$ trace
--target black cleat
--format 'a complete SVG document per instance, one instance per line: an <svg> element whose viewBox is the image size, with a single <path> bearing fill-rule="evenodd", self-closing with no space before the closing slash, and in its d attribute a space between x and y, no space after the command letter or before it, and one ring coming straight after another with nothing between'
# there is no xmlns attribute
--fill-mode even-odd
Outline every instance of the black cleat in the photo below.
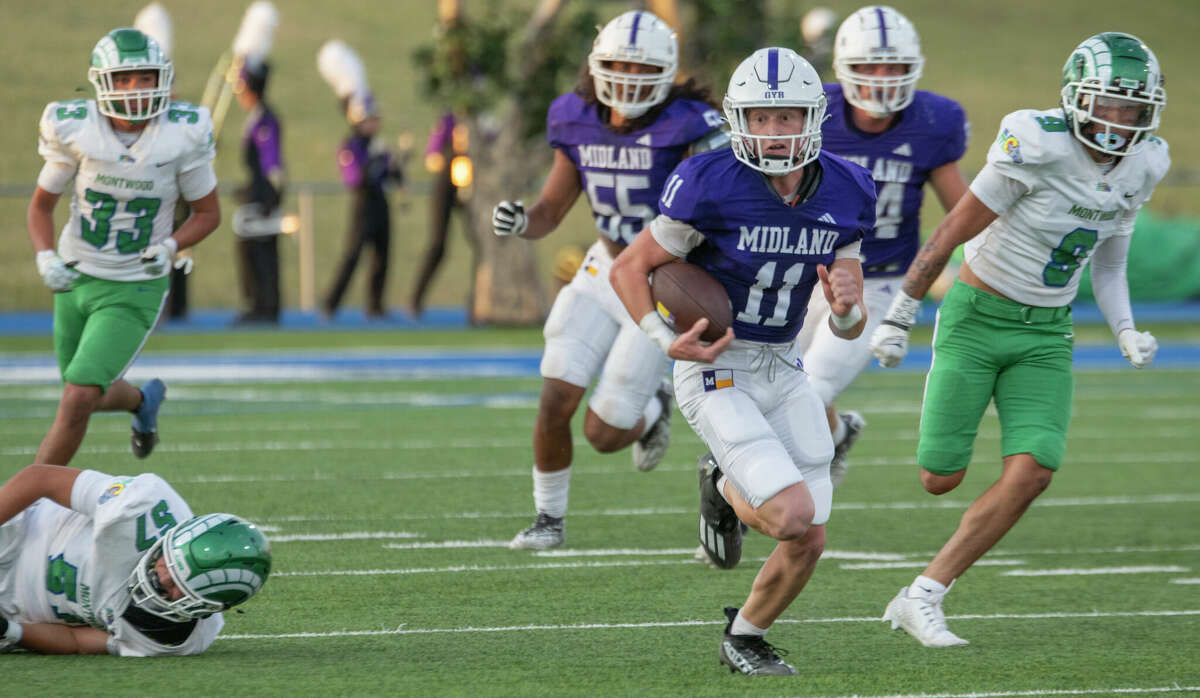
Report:
<svg viewBox="0 0 1200 698"><path fill-rule="evenodd" d="M773 646L761 636L743 635L733 635L730 631L732 624L738 613L739 608L725 607L724 612L728 620L719 652L720 663L729 667L731 673L740 673L752 676L777 675L795 675L799 672L779 656L788 654L786 650Z"/></svg>
<svg viewBox="0 0 1200 698"><path fill-rule="evenodd" d="M138 458L145 458L150 455L158 441L157 426L157 418L159 410L166 396L166 387L160 379L155 378L148 382L141 389L143 397L142 402L138 409L133 413L131 435L131 446L133 454Z"/></svg>
<svg viewBox="0 0 1200 698"><path fill-rule="evenodd" d="M722 473L710 451L699 458L698 469L700 496L699 519L699 537L702 548L713 566L723 569L733 569L740 562L743 536L748 528L738 518L732 507L727 503L716 487Z"/></svg>

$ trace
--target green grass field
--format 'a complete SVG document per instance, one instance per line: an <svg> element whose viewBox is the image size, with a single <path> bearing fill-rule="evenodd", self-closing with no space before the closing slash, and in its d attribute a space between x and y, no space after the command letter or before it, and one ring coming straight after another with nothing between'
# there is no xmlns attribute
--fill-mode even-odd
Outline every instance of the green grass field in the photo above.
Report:
<svg viewBox="0 0 1200 698"><path fill-rule="evenodd" d="M1200 112L1200 74L1189 68L1196 62L1192 33L1180 28L1200 24L1200 5L1192 0L1158 0L1133 7L1120 0L1011 0L1001 3L912 0L896 5L918 27L927 61L920 87L953 96L965 106L974 131L961 167L969 176L979 169L1003 115L1020 107L1048 108L1057 102L1062 63L1073 47L1090 34L1114 29L1134 33L1148 42L1164 65L1169 101L1160 133L1171 145L1174 168L1149 205L1157 214L1200 217L1195 171L1200 161L1200 141L1190 137L1190 118ZM282 17L272 53L274 72L268 96L283 117L286 163L293 186L284 208L297 212L296 192L304 182L334 182L337 178L333 155L346 130L332 93L315 70L315 56L324 40L338 36L360 51L383 114L383 134L390 140L403 132L411 132L420 151L438 109L420 94L411 55L414 49L431 38L436 0L368 1L334 5L316 0L276 0ZM0 310L49 309L52 300L37 278L24 226L25 210L41 161L36 151L36 123L46 102L92 94L86 80L86 62L95 40L114 26L130 23L145 0L115 0L101 4L8 2L0 6L0 21L12 30L7 43L22 67L0 74L6 126L0 134L0 244ZM175 23L175 61L179 97L198 102L211 67L231 43L249 0L212 0L197 4L163 0ZM425 172L414 161L415 188L394 198L392 263L387 300L396 309L406 304L426 240ZM229 222L235 202L224 196L225 223L195 251L197 267L190 285L194 307L227 308L240 304L234 280L234 244ZM347 197L339 193L315 198L316 286L322 292L333 279L349 211ZM470 252L455 221L446 262L430 293L431 305L463 305L472 262ZM584 204L577 205L558 232L534 248L548 279L555 251L566 244L586 244L597 236ZM245 176L237 147L243 116L234 105L226 124L215 167L224 186L240 183ZM298 306L297 245L289 239L282 244L284 302L289 308ZM614 16L634 3L609 0L593 3L600 14ZM848 0L822 1L844 17L864 3ZM942 218L938 205L930 203L922 220L927 231ZM541 187L538 181L512 191L529 203ZM346 304L361 305L362 282L354 283ZM772 0L766 4L779 16L790 3ZM533 0L508 0L505 6L530 8ZM467 3L467 12L482 12L483 4ZM61 225L67 206L61 203L57 219ZM589 47L578 48L581 63Z"/></svg>
<svg viewBox="0 0 1200 698"><path fill-rule="evenodd" d="M836 494L827 550L811 584L769 634L801 671L796 678L751 680L728 674L716 661L724 605L740 605L771 542L752 533L740 568L722 573L696 562L696 457L704 448L676 411L668 458L652 473L636 473L627 453L599 456L578 436L566 548L550 554L508 551L505 542L532 519L530 434L540 382L534 378L280 383L173 383L159 424L163 442L146 463L131 458L127 416L97 416L75 464L121 474L151 469L171 481L197 512L227 510L262 523L272 538L275 569L263 592L235 614L209 652L195 659L142 661L9 655L2 660L6 685L62 696L141 694L151 686L202 687L228 695L644 696L651 695L929 696L1098 695L1200 691L1200 558L1195 424L1200 417L1197 371L1123 370L1079 373L1067 462L1048 491L1001 544L957 583L946 605L952 630L972 641L967 649L929 650L877 620L890 597L913 578L949 535L964 509L998 474L998 424L986 416L970 474L959 490L936 499L920 489L914 460L922 375L868 372L839 403L862 411L871 423L853 452L849 478ZM0 477L8 477L31 458L56 408L58 385L0 386ZM390 335L397 346L537 347L536 332ZM317 340L229 334L241 348L316 346ZM148 355L217 344L163 334ZM0 351L23 352L24 342L4 339ZM367 335L345 335L348 345L368 344ZM327 333L323 345L342 345Z"/></svg>

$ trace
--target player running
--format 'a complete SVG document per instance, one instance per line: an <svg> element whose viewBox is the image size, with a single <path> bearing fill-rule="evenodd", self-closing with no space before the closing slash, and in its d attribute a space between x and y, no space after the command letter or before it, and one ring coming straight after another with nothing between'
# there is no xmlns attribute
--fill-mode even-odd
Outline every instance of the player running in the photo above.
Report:
<svg viewBox="0 0 1200 698"><path fill-rule="evenodd" d="M964 263L939 309L933 342L934 358L926 382L917 457L922 483L931 494L945 494L963 482L983 411L993 399L1001 422L1002 475L968 508L954 534L917 578L888 604L883 618L931 648L969 644L947 628L941 600L955 581L1000 540L1048 485L1063 461L1073 393L1071 301L1075 298L1083 269L1090 261L1096 300L1125 357L1136 369L1150 365L1158 346L1152 334L1135 329L1126 279L1126 262L1137 213L1170 167L1167 143L1154 135L1167 99L1155 53L1135 36L1112 32L1092 36L1074 50L1064 65L1060 106L1049 110L1019 110L1004 117L984 167L962 198L921 249L885 319L871 339L872 350L884 366L897 366L906 354L908 337L919 303L957 246L965 243Z"/></svg>
<svg viewBox="0 0 1200 698"><path fill-rule="evenodd" d="M27 214L27 224L41 278L54 293L54 346L65 385L55 420L37 451L36 463L68 465L85 435L90 417L95 411L132 411L132 453L147 457L157 442L157 415L167 388L156 378L139 389L121 378L139 353L164 307L173 263L190 270L191 258L175 256L208 236L220 222L211 120L207 109L169 100L174 68L155 40L133 28L119 28L102 37L93 50L88 76L97 97L48 104L40 121L39 152L45 160ZM73 179L70 210L55 251L53 211ZM175 204L180 196L188 202L192 215L172 234Z"/></svg>
<svg viewBox="0 0 1200 698"><path fill-rule="evenodd" d="M674 31L652 13L632 10L610 21L595 39L585 72L575 90L554 100L547 116L547 138L555 150L554 163L538 201L526 211L521 201L502 201L494 208L494 233L534 239L546 236L559 225L581 193L586 192L600 236L571 282L558 293L545 325L546 348L539 368L544 379L533 438L535 522L512 539L512 549L545 549L563 544L573 448L570 421L591 382L596 382L582 427L589 442L599 453L613 453L632 444L634 465L643 472L655 468L666 453L670 436L671 393L664 379L670 360L644 335L623 308L608 280L613 260L657 213L655 205L669 173L685 156L728 145L719 112L709 103L708 91L691 82L674 85L679 55Z"/></svg>

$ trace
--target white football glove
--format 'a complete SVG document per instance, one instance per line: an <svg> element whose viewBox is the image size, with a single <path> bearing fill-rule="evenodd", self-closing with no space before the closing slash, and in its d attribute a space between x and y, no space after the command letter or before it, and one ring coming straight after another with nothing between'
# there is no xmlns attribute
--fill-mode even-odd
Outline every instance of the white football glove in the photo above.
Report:
<svg viewBox="0 0 1200 698"><path fill-rule="evenodd" d="M35 258L38 271L47 287L56 292L61 292L69 290L72 282L81 275L72 269L75 263L65 263L54 250L43 250L38 252Z"/></svg>
<svg viewBox="0 0 1200 698"><path fill-rule="evenodd" d="M519 201L502 201L494 207L492 220L494 233L499 236L521 236L525 231L528 223L523 202Z"/></svg>
<svg viewBox="0 0 1200 698"><path fill-rule="evenodd" d="M143 251L140 257L144 272L151 277L160 277L168 271L178 248L178 244L174 239L169 237L161 243L148 246Z"/></svg>
<svg viewBox="0 0 1200 698"><path fill-rule="evenodd" d="M1123 355L1135 369L1141 369L1150 365L1154 358L1158 347L1155 337L1150 332L1141 332L1131 329L1124 329L1118 335L1118 344Z"/></svg>
<svg viewBox="0 0 1200 698"><path fill-rule="evenodd" d="M870 348L882 367L891 368L900 365L907 353L909 332L914 324L917 313L920 308L920 301L913 298L903 291L898 291L882 323L873 333L870 342Z"/></svg>
<svg viewBox="0 0 1200 698"><path fill-rule="evenodd" d="M180 255L175 260L172 267L177 270L181 270L183 274L187 275L191 273L194 267L194 259L189 255Z"/></svg>

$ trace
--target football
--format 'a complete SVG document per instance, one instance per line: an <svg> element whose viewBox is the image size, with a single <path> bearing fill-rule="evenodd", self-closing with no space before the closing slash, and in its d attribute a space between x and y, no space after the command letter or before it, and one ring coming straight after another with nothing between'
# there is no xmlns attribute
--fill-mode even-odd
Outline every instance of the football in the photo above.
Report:
<svg viewBox="0 0 1200 698"><path fill-rule="evenodd" d="M732 306L724 287L711 275L700 267L680 260L656 268L651 275L652 297L657 310L667 324L677 332L682 333L689 329L701 318L707 318L709 323L699 339L709 342L715 341L723 336L732 323Z"/></svg>

